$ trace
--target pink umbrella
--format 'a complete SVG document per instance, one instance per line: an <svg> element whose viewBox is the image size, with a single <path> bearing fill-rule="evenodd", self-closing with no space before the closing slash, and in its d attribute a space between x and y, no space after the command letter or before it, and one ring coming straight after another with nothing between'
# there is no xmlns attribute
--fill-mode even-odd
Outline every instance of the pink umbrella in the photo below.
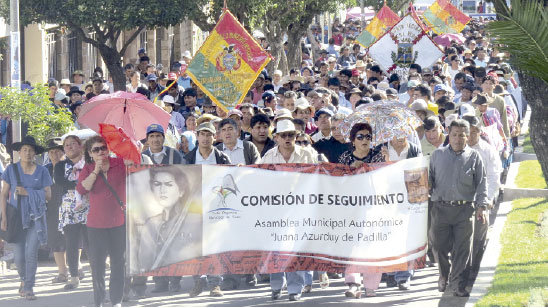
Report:
<svg viewBox="0 0 548 308"><path fill-rule="evenodd" d="M93 98L82 105L82 107L78 122L99 133L100 130L99 123L111 124L121 128L131 139L136 141L146 138L146 128L152 124L159 124L166 128L172 116L158 106L153 103L141 94L119 91L112 94L102 94Z"/></svg>
<svg viewBox="0 0 548 308"><path fill-rule="evenodd" d="M451 42L455 42L458 44L464 44L465 40L465 38L460 34L447 33L445 34L439 35L434 38L434 42L439 45L447 47L451 46Z"/></svg>

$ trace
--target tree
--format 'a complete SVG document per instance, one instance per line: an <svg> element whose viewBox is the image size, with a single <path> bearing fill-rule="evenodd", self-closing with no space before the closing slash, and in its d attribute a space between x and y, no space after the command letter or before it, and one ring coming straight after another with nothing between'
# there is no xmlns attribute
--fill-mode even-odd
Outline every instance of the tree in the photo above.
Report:
<svg viewBox="0 0 548 308"><path fill-rule="evenodd" d="M22 26L35 22L39 23L43 22L65 26L83 41L92 45L98 49L113 79L115 90L125 90L126 80L122 66L122 58L130 44L131 44L144 28L163 27L177 24L185 18L185 6L191 0L149 0L145 2L136 0L20 0L20 17ZM125 30L135 30L128 38L124 38L124 42L118 48L118 42L121 35ZM1 0L2 16L8 18L10 12L5 10L7 0ZM94 33L93 37L90 33Z"/></svg>
<svg viewBox="0 0 548 308"><path fill-rule="evenodd" d="M504 0L494 0L495 7L499 20L488 24L487 30L495 39L495 43L501 45L500 49L511 53L511 61L518 73L525 98L531 106L530 132L532 144L542 168L545 180L548 184L548 120L548 104L546 98L548 94L548 9L543 0L512 0L510 9Z"/></svg>
<svg viewBox="0 0 548 308"><path fill-rule="evenodd" d="M45 86L41 84L37 84L35 88L21 91L17 89L9 87L0 87L0 114L15 119L20 118L22 122L28 123L29 127L28 134L33 136L40 144L44 145L49 138L60 136L68 132L73 126L72 115L67 109L56 109L49 100L48 93L49 89Z"/></svg>

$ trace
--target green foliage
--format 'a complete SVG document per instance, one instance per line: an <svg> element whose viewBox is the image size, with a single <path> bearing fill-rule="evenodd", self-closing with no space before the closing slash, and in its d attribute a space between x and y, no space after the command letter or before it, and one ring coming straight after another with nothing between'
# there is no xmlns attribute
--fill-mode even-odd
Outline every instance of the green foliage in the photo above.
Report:
<svg viewBox="0 0 548 308"><path fill-rule="evenodd" d="M523 71L527 72L529 75L537 77L548 83L548 7L539 1L533 0L511 0L512 7L509 11L506 7L504 12L497 12L501 20L488 23L487 30L491 36L495 38L495 43L502 45L501 50L508 51L512 56L511 61Z"/></svg>
<svg viewBox="0 0 548 308"><path fill-rule="evenodd" d="M513 209L508 215L500 240L502 246L492 285L485 296L476 303L476 307L524 307L530 304L531 293L540 288L546 290L548 283L546 277L548 277L548 239L545 234L540 234L538 226L543 213L548 212L548 200L540 198L526 198L512 201Z"/></svg>
<svg viewBox="0 0 548 308"><path fill-rule="evenodd" d="M10 87L4 87L0 88L0 95L2 98L0 101L0 114L9 116L13 119L20 118L22 122L27 122L29 125L29 134L36 138L39 143L44 144L49 138L62 135L68 132L73 127L73 123L71 113L65 109L56 109L48 99L48 88L43 85L36 85L34 89L21 91Z"/></svg>

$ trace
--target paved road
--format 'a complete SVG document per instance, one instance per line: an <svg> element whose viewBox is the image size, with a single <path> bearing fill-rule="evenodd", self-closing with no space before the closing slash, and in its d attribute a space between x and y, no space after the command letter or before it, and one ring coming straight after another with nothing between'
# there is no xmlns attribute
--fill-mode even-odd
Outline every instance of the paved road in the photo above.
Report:
<svg viewBox="0 0 548 308"><path fill-rule="evenodd" d="M254 288L226 291L223 298L211 298L208 291L196 298L188 298L188 292L192 286L192 279L185 277L182 282L183 292L174 294L166 293L154 295L142 300L131 300L123 305L126 306L201 306L224 306L231 307L252 306L259 307L282 306L308 307L313 306L417 306L424 307L449 306L464 306L466 299L453 297L449 294L442 294L437 291L437 268L427 268L416 272L411 289L407 291L400 291L396 288L386 288L383 282L375 298L349 299L344 297L345 286L343 279L332 280L329 288L321 290L317 281L314 282L312 293L304 295L302 300L298 302L288 302L287 292L282 293L282 300L272 301L270 297L270 289L268 284L263 283ZM36 301L29 302L17 296L17 289L19 284L16 270L6 270L0 274L0 306L93 306L91 279L88 266L84 267L87 271L87 275L79 288L71 292L63 291L63 285L51 285L51 279L56 275L56 269L52 263L41 263L38 271L35 292L38 297ZM149 278L149 291L153 285Z"/></svg>

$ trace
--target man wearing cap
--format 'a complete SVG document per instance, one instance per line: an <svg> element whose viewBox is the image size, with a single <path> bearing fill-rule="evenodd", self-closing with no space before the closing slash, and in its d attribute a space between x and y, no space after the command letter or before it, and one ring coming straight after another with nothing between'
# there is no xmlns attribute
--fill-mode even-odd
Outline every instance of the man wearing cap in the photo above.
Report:
<svg viewBox="0 0 548 308"><path fill-rule="evenodd" d="M473 97L474 87L473 83L469 82L465 82L460 91L461 94L460 94L459 98L455 99L454 101L456 105L457 109L458 108L465 104L471 104Z"/></svg>
<svg viewBox="0 0 548 308"><path fill-rule="evenodd" d="M401 103L407 106L410 106L414 100L414 95L413 95L416 88L420 83L419 81L415 80L409 80L407 83L407 92L400 94L399 99L400 103Z"/></svg>
<svg viewBox="0 0 548 308"><path fill-rule="evenodd" d="M162 106L161 106L165 111L171 115L171 118L169 122L169 126L171 126L176 129L179 134L181 134L185 129L185 119L181 114L181 113L174 111L175 107L176 107L176 103L173 98L169 95L165 95L161 101L160 100Z"/></svg>
<svg viewBox="0 0 548 308"><path fill-rule="evenodd" d="M331 137L327 139L322 139L312 145L317 152L326 156L329 162L334 163L338 163L341 155L352 148L351 143L347 142L339 127L339 126L346 117L346 114L338 113L333 116L331 120Z"/></svg>
<svg viewBox="0 0 548 308"><path fill-rule="evenodd" d="M471 245L474 223L474 216L482 224L486 223L485 211L489 203L487 195L487 184L484 164L479 153L467 145L470 129L468 122L459 118L449 125L449 146L434 151L431 156L429 172L430 192L432 203L432 224L430 230L432 237L434 256L438 264L439 273L438 288L440 292L445 292L448 280L454 295L460 297L466 297L470 294L465 288L468 282L468 272L466 268L471 256ZM449 260L449 252L451 256L451 264Z"/></svg>
<svg viewBox="0 0 548 308"><path fill-rule="evenodd" d="M327 108L323 108L315 112L314 119L315 123L318 129L315 133L311 135L312 142L317 142L323 139L329 139L331 136L331 119L333 116L333 112Z"/></svg>
<svg viewBox="0 0 548 308"><path fill-rule="evenodd" d="M149 95L148 99L152 101L162 92L165 88L160 85L157 83L158 77L154 74L150 74L144 79L147 81L148 85Z"/></svg>
<svg viewBox="0 0 548 308"><path fill-rule="evenodd" d="M233 109L228 112L226 119L227 118L229 118L233 120L237 125L237 127L238 139L243 140L245 140L249 135L250 134L242 130L243 113L238 109Z"/></svg>
<svg viewBox="0 0 548 308"><path fill-rule="evenodd" d="M272 110L276 110L277 108L277 103L278 99L274 92L270 91L265 91L262 95L262 99L264 108L271 108ZM285 88L280 88L280 90L283 89Z"/></svg>
<svg viewBox="0 0 548 308"><path fill-rule="evenodd" d="M209 114L217 116L216 115L216 105L213 104L212 100L208 97L206 96L202 105L203 114Z"/></svg>
<svg viewBox="0 0 548 308"><path fill-rule="evenodd" d="M102 77L96 76L92 78L93 91L92 91L94 95L107 94L109 94L109 92L105 90L104 89L104 85Z"/></svg>
<svg viewBox="0 0 548 308"><path fill-rule="evenodd" d="M222 120L219 125L219 128L221 132L222 143L218 144L216 147L228 155L233 164L243 164L247 165L256 164L260 158L260 154L253 143L245 140L240 139L240 129L237 123L230 117Z"/></svg>
<svg viewBox="0 0 548 308"><path fill-rule="evenodd" d="M188 164L216 165L215 164L221 165L233 164L227 154L224 153L213 145L217 132L214 125L210 122L205 122L200 124L199 124L196 130L197 136L198 146L184 156ZM201 279L199 275L193 276L194 282L194 286L189 295L195 297L202 293L204 288L208 283L211 287L210 296L217 297L222 297L223 294L220 288L222 281L222 276L218 275L207 275L207 279Z"/></svg>
<svg viewBox="0 0 548 308"><path fill-rule="evenodd" d="M276 143L269 137L270 129L271 122L269 118L266 114L262 114L258 114L253 116L250 121L250 129L251 136L246 139L247 141L251 141L256 147L259 152L262 158L268 151L276 146Z"/></svg>
<svg viewBox="0 0 548 308"><path fill-rule="evenodd" d="M165 137L164 133L165 133L164 129L161 125L157 124L151 124L147 129L146 141L149 147L147 150L143 151L143 154L150 157L154 164L170 165L175 164L185 164L184 158L182 156L178 151L170 147L164 146Z"/></svg>
<svg viewBox="0 0 548 308"><path fill-rule="evenodd" d="M282 119L277 122L276 127L276 133L275 137L277 141L277 146L268 151L262 158L260 162L262 164L306 163L318 163L317 156L306 150L302 147L295 144L297 132L292 121L287 119ZM304 286L304 279L305 271L295 271L297 272L276 273L270 274L270 283L272 291L271 299L276 300L280 298L283 285L283 281L284 273L287 278L287 287L290 301L298 301L301 297Z"/></svg>
<svg viewBox="0 0 548 308"><path fill-rule="evenodd" d="M397 90L392 88L389 88L385 90L387 98L390 100L393 100L398 101L398 94Z"/></svg>
<svg viewBox="0 0 548 308"><path fill-rule="evenodd" d="M495 148L481 138L481 129L480 120L476 117L472 115L466 115L462 118L470 123L470 135L468 139L468 146L478 152L482 158L486 172L487 190L487 197L489 201L489 205L486 211L486 218L489 219L489 210L493 207L499 191L500 183L500 175L503 170L499 155ZM475 278L479 269L480 262L482 258L486 242L489 223L482 224L476 219L474 227L472 260L469 264L471 272L471 278Z"/></svg>
<svg viewBox="0 0 548 308"><path fill-rule="evenodd" d="M448 96L450 95L448 87L443 84L438 84L434 86L434 101L436 102L443 96Z"/></svg>

